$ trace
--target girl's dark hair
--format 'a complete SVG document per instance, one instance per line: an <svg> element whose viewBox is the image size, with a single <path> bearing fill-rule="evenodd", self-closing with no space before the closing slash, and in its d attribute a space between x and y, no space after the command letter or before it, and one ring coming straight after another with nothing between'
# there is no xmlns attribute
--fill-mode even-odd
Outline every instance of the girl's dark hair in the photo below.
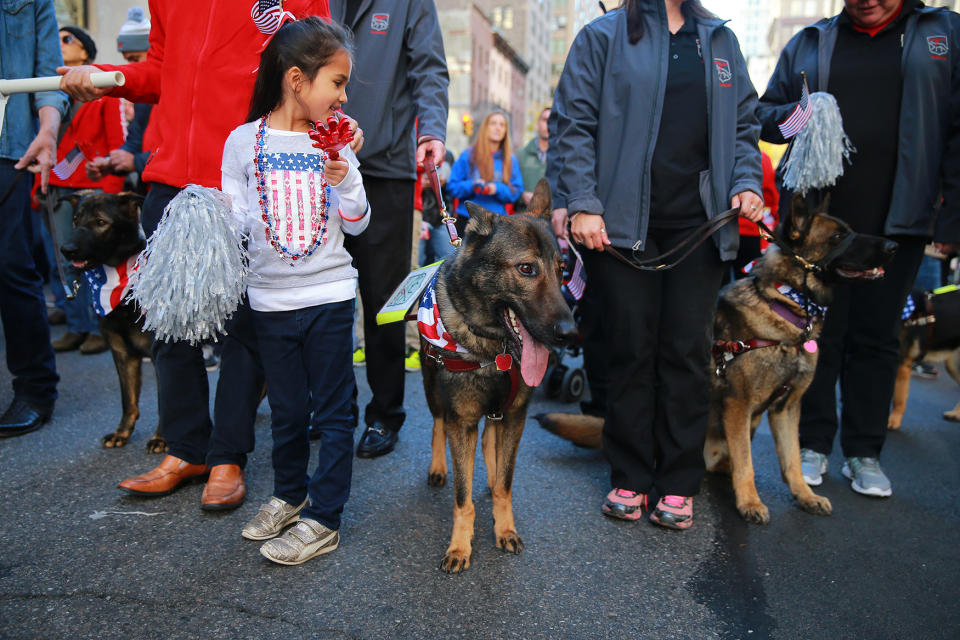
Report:
<svg viewBox="0 0 960 640"><path fill-rule="evenodd" d="M630 44L635 44L644 36L643 14L644 10L654 8L654 3L661 3L665 0L622 0L620 7L624 9L626 13L628 37ZM681 6L681 10L685 18L695 17L706 18L716 18L716 15L704 8L700 0L685 0Z"/></svg>
<svg viewBox="0 0 960 640"><path fill-rule="evenodd" d="M312 80L320 69L339 51L344 50L352 56L352 33L335 23L328 23L317 17L308 17L304 19L285 23L275 34L261 55L260 64L246 122L259 119L278 105L283 97L282 85L285 72L294 66L299 67L308 80Z"/></svg>

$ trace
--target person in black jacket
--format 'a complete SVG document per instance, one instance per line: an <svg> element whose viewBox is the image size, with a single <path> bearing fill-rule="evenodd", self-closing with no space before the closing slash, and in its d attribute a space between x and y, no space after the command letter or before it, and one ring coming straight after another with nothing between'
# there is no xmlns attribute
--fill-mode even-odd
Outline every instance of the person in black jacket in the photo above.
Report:
<svg viewBox="0 0 960 640"><path fill-rule="evenodd" d="M900 246L883 280L838 286L819 340L819 359L815 379L803 397L800 430L803 475L809 485L820 485L839 425L845 474L856 492L881 497L892 495L892 485L878 464L884 442L897 365L900 315L916 274L931 231L943 254L956 247L960 237L960 59L950 48L960 35L960 16L945 9L928 7L916 0L846 1L843 12L803 29L787 43L757 110L764 141L784 143L778 127L798 105L804 71L811 91L826 91L836 98L847 134L856 148L849 165L830 192L829 213L848 222L856 232L888 236ZM839 378L842 409L838 423L835 389ZM942 191L944 203L937 217L933 213ZM826 194L813 192L807 197L818 201Z"/></svg>
<svg viewBox="0 0 960 640"><path fill-rule="evenodd" d="M611 465L611 489L603 505L604 514L633 521L642 517L649 493L655 489L661 498L650 516L653 523L684 530L693 523L692 503L704 473L703 448L707 424L709 349L713 312L726 260L736 257L738 237L736 225L727 225L672 270L656 273L636 270L603 250L612 247L629 261L654 257L676 246L699 225L732 206L751 219L759 219L762 210L759 129L754 113L756 96L735 36L696 0L625 0L624 5L587 25L574 41L554 99L556 143L548 149L560 197L570 214L572 239L592 250L583 253L593 300L603 308L609 387L602 447Z"/></svg>

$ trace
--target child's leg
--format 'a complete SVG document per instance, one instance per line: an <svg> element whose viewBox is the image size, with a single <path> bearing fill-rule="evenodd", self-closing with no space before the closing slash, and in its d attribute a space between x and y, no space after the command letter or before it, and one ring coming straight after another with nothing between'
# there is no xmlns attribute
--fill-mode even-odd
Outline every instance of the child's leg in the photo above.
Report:
<svg viewBox="0 0 960 640"><path fill-rule="evenodd" d="M303 510L302 517L314 519L331 529L339 530L341 513L349 495L352 473L354 420L351 411L351 399L355 385L352 361L350 333L353 325L353 301L349 300L302 310L313 313L305 327L305 341L303 359L306 364L314 415L314 426L322 433L317 468L309 482L310 505Z"/></svg>
<svg viewBox="0 0 960 640"><path fill-rule="evenodd" d="M275 312L253 312L258 343L265 375L272 418L273 449L272 456L275 478L274 495L292 505L301 505L307 494L307 469L310 452L308 433L310 394L303 350L303 339L306 327L302 315L306 310Z"/></svg>

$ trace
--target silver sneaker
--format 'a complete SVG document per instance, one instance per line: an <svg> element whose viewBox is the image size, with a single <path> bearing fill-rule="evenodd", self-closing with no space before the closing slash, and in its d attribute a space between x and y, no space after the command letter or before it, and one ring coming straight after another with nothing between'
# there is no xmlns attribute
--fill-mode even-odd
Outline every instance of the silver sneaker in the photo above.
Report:
<svg viewBox="0 0 960 640"><path fill-rule="evenodd" d="M244 538L252 540L263 540L275 537L290 523L298 519L300 511L307 503L307 499L297 507L275 497L271 497L268 503L261 505L260 509L254 518L243 527L241 534Z"/></svg>
<svg viewBox="0 0 960 640"><path fill-rule="evenodd" d="M803 447L800 452L801 456L801 470L804 481L810 486L818 486L822 484L822 475L826 473L828 464L826 455L817 452Z"/></svg>
<svg viewBox="0 0 960 640"><path fill-rule="evenodd" d="M887 497L892 495L892 485L882 470L877 458L853 457L847 457L843 466L842 474L852 481L851 485L852 489L860 494L879 497Z"/></svg>
<svg viewBox="0 0 960 640"><path fill-rule="evenodd" d="M314 557L331 552L337 548L339 543L339 532L328 528L317 521L307 518L302 518L292 527L279 537L268 541L261 546L260 551L263 556L276 563L287 565L296 565L301 564Z"/></svg>

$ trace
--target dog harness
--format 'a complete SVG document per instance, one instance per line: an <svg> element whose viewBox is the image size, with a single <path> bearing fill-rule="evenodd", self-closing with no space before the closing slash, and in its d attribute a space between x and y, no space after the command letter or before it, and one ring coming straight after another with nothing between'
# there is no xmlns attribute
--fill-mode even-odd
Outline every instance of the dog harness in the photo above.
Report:
<svg viewBox="0 0 960 640"><path fill-rule="evenodd" d="M102 265L85 271L84 274L91 289L92 303L97 314L102 317L107 315L124 302L130 292L132 273L136 271L139 254L134 254L116 267Z"/></svg>
<svg viewBox="0 0 960 640"><path fill-rule="evenodd" d="M466 349L457 343L444 328L436 299L435 286L438 273L435 274L428 284L422 296L416 317L420 334L424 341L423 354L450 372L463 372L477 370L490 365L496 365L498 371L507 371L510 378L510 390L507 399L498 412L487 414L488 419L501 420L505 410L513 404L519 390L519 367L511 355L507 353L497 355L494 361L482 362L464 359L469 353Z"/></svg>

